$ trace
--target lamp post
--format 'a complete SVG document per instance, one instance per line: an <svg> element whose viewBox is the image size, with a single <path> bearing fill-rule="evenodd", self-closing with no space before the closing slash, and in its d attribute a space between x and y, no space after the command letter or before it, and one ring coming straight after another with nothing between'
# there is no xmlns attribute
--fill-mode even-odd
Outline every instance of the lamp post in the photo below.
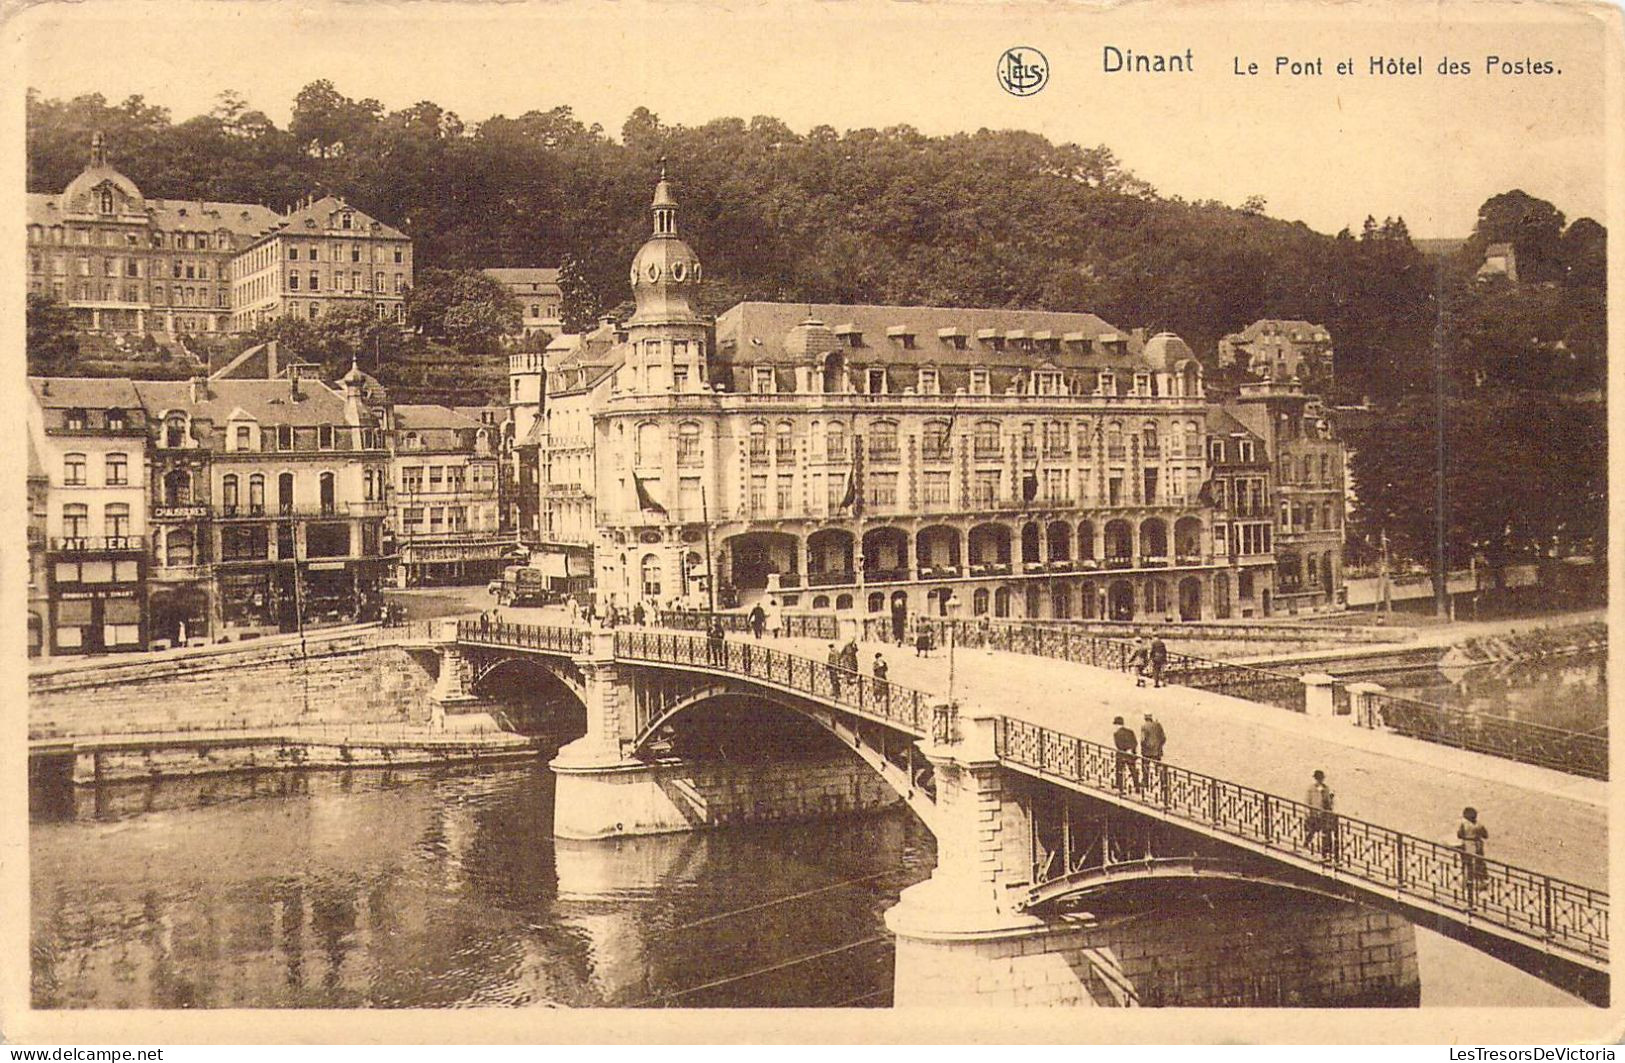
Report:
<svg viewBox="0 0 1625 1063"><path fill-rule="evenodd" d="M955 684L955 658L957 617L962 604L957 594L951 591L944 604L948 617L948 640L949 662L948 697L950 706L956 705L954 692Z"/></svg>

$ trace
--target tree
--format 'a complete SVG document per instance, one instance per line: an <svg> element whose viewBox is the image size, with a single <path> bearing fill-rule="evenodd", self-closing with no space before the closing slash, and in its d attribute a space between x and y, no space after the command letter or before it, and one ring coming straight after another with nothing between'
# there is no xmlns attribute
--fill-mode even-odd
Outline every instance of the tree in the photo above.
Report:
<svg viewBox="0 0 1625 1063"><path fill-rule="evenodd" d="M71 375L79 355L79 344L71 312L49 296L32 292L27 295L26 312L26 361L30 375Z"/></svg>
<svg viewBox="0 0 1625 1063"><path fill-rule="evenodd" d="M1564 227L1564 215L1553 204L1529 195L1519 188L1491 197L1480 207L1474 231L1468 243L1480 263L1486 248L1493 243L1511 243L1516 254L1519 280L1524 282L1560 279L1560 240Z"/></svg>
<svg viewBox="0 0 1625 1063"><path fill-rule="evenodd" d="M518 332L523 314L522 307L504 285L478 270L449 270L428 268L418 271L414 285L406 294L405 303L408 323L426 337L446 341L459 350L476 352L494 347L506 336Z"/></svg>
<svg viewBox="0 0 1625 1063"><path fill-rule="evenodd" d="M1600 291L1606 288L1607 233L1605 227L1587 217L1574 220L1563 233L1560 241L1559 256L1563 272L1563 283L1572 287L1585 287Z"/></svg>
<svg viewBox="0 0 1625 1063"><path fill-rule="evenodd" d="M589 331L595 324L600 310L601 304L585 278L581 262L572 255L564 258L561 264L558 282L561 290L561 311L562 329L567 334L580 334Z"/></svg>

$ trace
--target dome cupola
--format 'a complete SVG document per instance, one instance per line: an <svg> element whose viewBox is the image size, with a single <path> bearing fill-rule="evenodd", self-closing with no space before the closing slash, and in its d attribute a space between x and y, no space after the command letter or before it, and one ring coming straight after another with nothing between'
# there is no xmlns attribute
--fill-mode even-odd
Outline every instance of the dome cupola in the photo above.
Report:
<svg viewBox="0 0 1625 1063"><path fill-rule="evenodd" d="M839 349L840 343L831 329L815 317L810 315L786 334L784 341L784 349L789 356L799 361L810 362L831 351Z"/></svg>
<svg viewBox="0 0 1625 1063"><path fill-rule="evenodd" d="M628 324L697 323L701 321L689 302L701 282L701 265L697 255L677 234L677 204L671 193L666 174L665 160L661 159L661 174L651 204L654 232L635 256L631 267L630 278L636 309Z"/></svg>

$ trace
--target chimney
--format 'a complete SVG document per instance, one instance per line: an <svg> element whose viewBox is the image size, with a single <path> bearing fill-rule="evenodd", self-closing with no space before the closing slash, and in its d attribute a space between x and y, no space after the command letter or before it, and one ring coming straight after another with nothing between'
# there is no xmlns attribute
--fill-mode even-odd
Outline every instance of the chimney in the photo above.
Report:
<svg viewBox="0 0 1625 1063"><path fill-rule="evenodd" d="M1135 327L1130 330L1132 336L1139 344L1143 346L1147 339L1145 327Z"/></svg>
<svg viewBox="0 0 1625 1063"><path fill-rule="evenodd" d="M265 355L267 366L266 379L274 379L279 375L278 362L278 341L274 339L267 342Z"/></svg>
<svg viewBox="0 0 1625 1063"><path fill-rule="evenodd" d="M302 397L300 386L300 369L297 363L289 367L290 397L293 401L299 401Z"/></svg>
<svg viewBox="0 0 1625 1063"><path fill-rule="evenodd" d="M190 402L195 405L203 401L208 395L207 381L205 377L199 376L193 376L190 380Z"/></svg>
<svg viewBox="0 0 1625 1063"><path fill-rule="evenodd" d="M41 385L41 392L42 396L48 396L51 394L50 385L50 379L43 379Z"/></svg>

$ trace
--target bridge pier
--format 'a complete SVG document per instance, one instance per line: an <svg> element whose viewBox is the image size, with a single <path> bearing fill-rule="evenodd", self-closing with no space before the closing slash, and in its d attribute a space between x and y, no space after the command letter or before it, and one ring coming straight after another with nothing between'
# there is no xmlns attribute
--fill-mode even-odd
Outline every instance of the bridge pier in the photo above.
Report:
<svg viewBox="0 0 1625 1063"><path fill-rule="evenodd" d="M473 692L473 666L458 642L456 621L443 621L440 626L438 642L439 670L435 683L428 696L429 724L433 730L457 730L463 728L496 729L496 722L486 711L487 703Z"/></svg>
<svg viewBox="0 0 1625 1063"><path fill-rule="evenodd" d="M554 836L561 839L588 840L670 833L757 822L791 821L878 810L900 800L881 777L855 757L840 756L792 762L756 763L639 758L631 755L637 738L636 677L632 669L615 661L613 632L594 631L589 654L576 662L582 674L587 733L561 748L550 766L555 775Z"/></svg>
<svg viewBox="0 0 1625 1063"><path fill-rule="evenodd" d="M938 865L930 879L904 891L885 919L896 940L894 1006L906 1007L1215 1005L1302 1006L1414 1006L1419 999L1414 930L1403 918L1311 894L1289 903L1259 903L1256 890L1244 886L1223 919L1204 911L1186 918L1151 901L1141 913L1098 918L1085 912L1039 915L1021 909L1033 871L1028 778L1002 768L994 754L992 718L969 720L958 743L922 742L920 748L935 768Z"/></svg>

